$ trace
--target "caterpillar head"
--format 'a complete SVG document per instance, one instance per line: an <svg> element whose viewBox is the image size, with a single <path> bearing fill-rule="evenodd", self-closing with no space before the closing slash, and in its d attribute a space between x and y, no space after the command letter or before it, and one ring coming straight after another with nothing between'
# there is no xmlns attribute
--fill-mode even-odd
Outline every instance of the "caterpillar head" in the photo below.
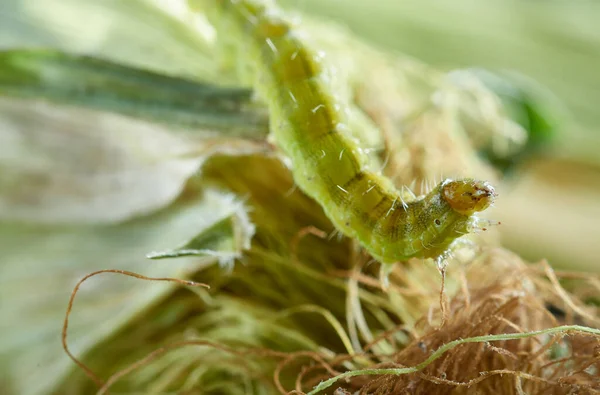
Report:
<svg viewBox="0 0 600 395"><path fill-rule="evenodd" d="M454 181L448 180L442 184L442 197L453 210L463 215L470 216L478 212L483 211L492 205L497 194L492 186L487 182L468 179Z"/></svg>

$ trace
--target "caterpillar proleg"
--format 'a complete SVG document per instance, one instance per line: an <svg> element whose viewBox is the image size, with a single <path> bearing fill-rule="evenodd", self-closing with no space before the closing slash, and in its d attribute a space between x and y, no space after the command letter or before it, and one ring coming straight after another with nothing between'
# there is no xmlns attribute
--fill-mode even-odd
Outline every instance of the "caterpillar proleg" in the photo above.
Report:
<svg viewBox="0 0 600 395"><path fill-rule="evenodd" d="M253 86L268 105L271 131L274 142L291 161L294 179L299 188L319 203L333 223L343 234L356 239L375 258L383 263L393 263L414 257L437 258L444 257L452 243L462 236L481 227L475 214L490 207L496 195L493 187L486 182L469 179L443 181L424 196L416 197L405 188L396 189L390 180L369 168L367 156L348 132L344 100L335 97L335 92L330 92L330 79L335 77L335 69L328 65L319 51L312 51L304 45L300 35L271 1L265 0L203 0L202 4L209 18L216 28L219 40L234 36L237 47L236 52L249 68Z"/></svg>

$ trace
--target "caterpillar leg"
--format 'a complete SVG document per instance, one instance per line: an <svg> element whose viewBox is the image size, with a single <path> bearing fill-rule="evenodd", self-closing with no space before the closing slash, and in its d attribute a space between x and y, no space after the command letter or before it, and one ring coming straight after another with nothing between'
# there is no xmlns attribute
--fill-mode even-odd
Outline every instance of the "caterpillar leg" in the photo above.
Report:
<svg viewBox="0 0 600 395"><path fill-rule="evenodd" d="M393 270L394 268L394 264L385 263L381 263L380 266L379 278L381 285L383 291L386 292L388 291L390 285L389 280L389 276Z"/></svg>

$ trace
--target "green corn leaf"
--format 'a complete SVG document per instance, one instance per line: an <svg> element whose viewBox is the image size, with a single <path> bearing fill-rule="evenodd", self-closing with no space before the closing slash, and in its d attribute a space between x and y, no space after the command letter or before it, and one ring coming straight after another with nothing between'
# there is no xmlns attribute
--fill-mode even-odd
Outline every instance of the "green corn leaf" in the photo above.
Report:
<svg viewBox="0 0 600 395"><path fill-rule="evenodd" d="M197 175L199 168L207 159L216 154L238 155L265 149L265 144L215 136L198 129L194 139L174 133L172 129L114 114L37 101L0 97L0 220L40 224L112 223L151 213L169 204L180 194L190 177Z"/></svg>
<svg viewBox="0 0 600 395"><path fill-rule="evenodd" d="M74 55L52 50L24 50L0 51L0 94L22 98L42 98L50 101L100 110L115 112L168 125L173 128L197 128L239 137L263 139L268 130L268 120L265 112L251 106L251 90L244 88L228 88L176 77L172 77L141 69L125 66L94 57Z"/></svg>
<svg viewBox="0 0 600 395"><path fill-rule="evenodd" d="M174 249L148 253L147 258L154 259L175 258L189 256L200 256L217 257L222 266L231 268L234 259L240 257L239 253L243 250L250 248L250 239L254 231L246 212L243 208L239 207L234 209L234 213L225 217L221 220L214 223L211 227L206 229L181 246Z"/></svg>

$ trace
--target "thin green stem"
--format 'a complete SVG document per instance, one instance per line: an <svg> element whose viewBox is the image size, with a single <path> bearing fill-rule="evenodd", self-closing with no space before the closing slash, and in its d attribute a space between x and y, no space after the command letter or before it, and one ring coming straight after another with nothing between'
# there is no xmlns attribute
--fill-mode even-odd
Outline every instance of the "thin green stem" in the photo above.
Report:
<svg viewBox="0 0 600 395"><path fill-rule="evenodd" d="M454 340L440 347L434 352L424 361L416 366L403 368L371 369L358 370L346 372L322 382L306 395L314 395L326 389L341 379L357 376L366 375L402 375L417 372L422 370L445 353L459 345L467 343L492 342L497 341L513 340L532 337L545 334L551 334L573 332L579 332L588 333L593 335L600 336L600 329L574 325L567 325L540 330L522 333L516 333L480 336Z"/></svg>

